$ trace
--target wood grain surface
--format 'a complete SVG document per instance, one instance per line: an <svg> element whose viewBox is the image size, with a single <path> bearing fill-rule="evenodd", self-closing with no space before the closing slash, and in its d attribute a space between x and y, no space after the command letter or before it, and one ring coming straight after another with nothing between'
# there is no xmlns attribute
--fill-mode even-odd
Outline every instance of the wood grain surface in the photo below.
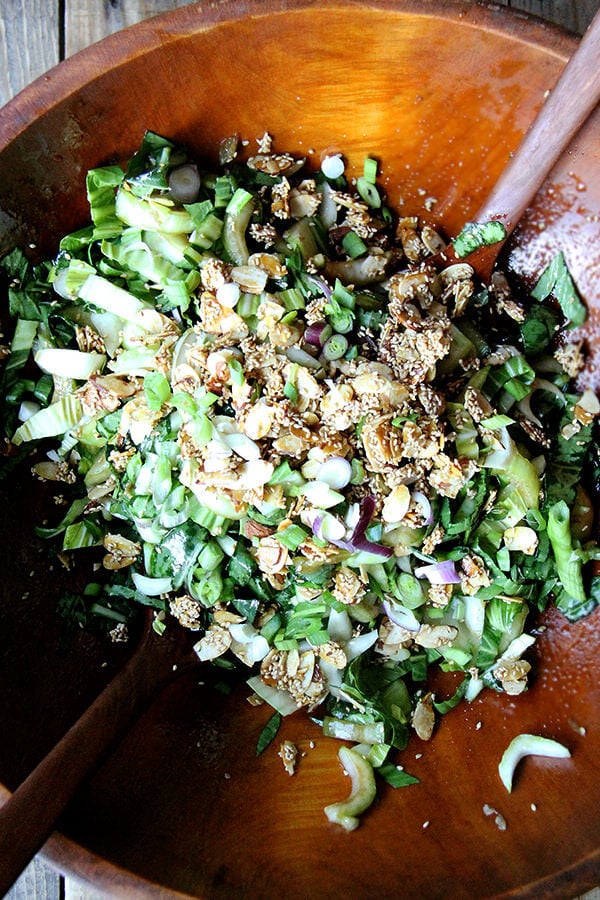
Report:
<svg viewBox="0 0 600 900"><path fill-rule="evenodd" d="M187 5L192 0L63 0L59 2L44 0L0 0L0 107L16 93L59 61L109 34L164 11ZM69 878L65 879L36 859L8 895L9 900L95 900L101 895L81 887ZM558 24L581 35L600 6L599 0L498 0L497 4L524 11ZM600 900L600 890L586 895L586 900Z"/></svg>
<svg viewBox="0 0 600 900"><path fill-rule="evenodd" d="M0 105L4 104L16 93L63 58L70 55L109 34L164 11L187 5L192 0L66 0L62 3L50 3L46 0L4 0L0 6ZM599 0L499 0L498 4L524 11L558 24L577 33L583 33L600 4Z"/></svg>

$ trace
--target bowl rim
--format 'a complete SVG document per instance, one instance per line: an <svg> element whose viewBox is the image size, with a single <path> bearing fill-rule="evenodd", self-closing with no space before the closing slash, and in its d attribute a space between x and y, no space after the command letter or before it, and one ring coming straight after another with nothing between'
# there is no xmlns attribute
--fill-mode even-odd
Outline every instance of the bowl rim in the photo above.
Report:
<svg viewBox="0 0 600 900"><path fill-rule="evenodd" d="M34 120L52 106L56 106L91 82L102 77L107 54L113 61L120 57L120 63L179 39L190 33L210 28L224 22L241 18L258 18L308 8L334 8L347 9L347 5L395 11L423 17L448 19L473 28L483 28L489 32L508 35L524 43L542 48L566 63L578 43L578 37L566 29L523 11L500 5L492 0L213 0L209 5L197 0L188 5L155 15L103 38L70 56L39 76L0 108L0 151L25 131Z"/></svg>
<svg viewBox="0 0 600 900"><path fill-rule="evenodd" d="M197 0L187 5L157 14L105 37L65 59L38 77L0 108L0 152L27 130L31 122L102 76L107 54L120 65L137 56L183 38L187 34L209 29L223 23L247 17L257 18L311 8L326 8L368 7L416 16L447 19L471 27L506 36L541 49L566 63L580 39L567 29L527 12L500 5L492 0L213 0L210 4ZM197 896L183 893L146 878L100 856L59 831L55 831L41 849L39 857L59 872L110 896L118 889L121 896L129 898L170 898L183 900ZM600 875L600 847L570 867L495 896L495 900L532 900L541 896L556 897L573 896L597 886ZM0 807L12 793L0 782Z"/></svg>

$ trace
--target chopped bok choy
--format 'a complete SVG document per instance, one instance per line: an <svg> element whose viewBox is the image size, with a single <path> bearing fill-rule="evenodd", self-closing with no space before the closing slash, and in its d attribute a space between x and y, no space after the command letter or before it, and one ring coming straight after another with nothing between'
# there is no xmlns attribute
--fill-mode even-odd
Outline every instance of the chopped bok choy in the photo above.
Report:
<svg viewBox="0 0 600 900"><path fill-rule="evenodd" d="M513 739L503 754L498 767L498 771L503 784L508 792L512 791L514 773L520 761L525 757L530 755L562 759L571 757L570 751L562 744L555 740L532 734L520 734Z"/></svg>
<svg viewBox="0 0 600 900"><path fill-rule="evenodd" d="M339 758L352 780L351 796L326 810L329 820L351 830L375 796L375 777L397 788L417 781L394 762L413 734L427 742L444 716L488 688L514 697L527 689L536 615L552 603L572 622L593 611L600 596L591 494L598 479L597 423L600 406L594 392L577 390L577 377L587 363L577 328L587 314L561 254L551 262L531 295L519 292L499 271L483 286L465 261L438 272L427 261L443 242L427 224L392 213L377 180L379 164L369 157L354 181L339 154L312 172L305 159L272 150L265 136L254 155L232 138L223 143L223 166L212 169L166 138L150 132L126 167L97 168L87 175L90 224L62 238L54 260L34 264L18 249L3 258L14 328L1 379L6 471L25 455L37 476L55 484L69 505L38 530L62 552L91 565L85 590L61 599L61 612L79 626L102 626L119 641L137 610L152 607L157 632L180 627L192 631L199 660L244 673L250 692L275 710L258 741L261 754L285 725L285 717L303 709L343 746ZM454 243L458 255L505 237L501 224L471 223ZM512 747L500 771L508 785L520 754L541 749L533 738ZM428 676L439 669L450 676L433 696Z"/></svg>

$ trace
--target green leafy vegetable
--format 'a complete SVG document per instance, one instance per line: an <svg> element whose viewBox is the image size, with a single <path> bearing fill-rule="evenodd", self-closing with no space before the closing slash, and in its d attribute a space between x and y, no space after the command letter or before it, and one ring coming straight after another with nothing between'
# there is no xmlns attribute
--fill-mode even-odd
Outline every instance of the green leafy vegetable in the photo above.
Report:
<svg viewBox="0 0 600 900"><path fill-rule="evenodd" d="M503 224L497 221L489 221L491 222L480 223L474 222L466 223L457 237L453 239L452 243L457 256L461 257L465 257L484 246L489 246L503 241L506 237L506 230Z"/></svg>
<svg viewBox="0 0 600 900"><path fill-rule="evenodd" d="M554 310L541 306L539 307L531 307L527 312L525 319L520 327L523 344L524 352L536 354L541 352L549 346L559 327L559 314Z"/></svg>
<svg viewBox="0 0 600 900"><path fill-rule="evenodd" d="M576 287L568 269L563 252L561 250L551 261L543 272L531 293L534 298L541 301L552 295L558 303L566 319L574 326L581 325L586 320L587 314L586 308L579 296Z"/></svg>
<svg viewBox="0 0 600 900"><path fill-rule="evenodd" d="M550 509L548 515L548 535L556 562L557 572L563 591L557 596L556 605L570 620L576 620L589 613L595 606L594 599L587 596L582 579L582 561L581 557L573 545L570 527L570 513L566 503L561 500L554 504Z"/></svg>
<svg viewBox="0 0 600 900"><path fill-rule="evenodd" d="M391 763L387 763L379 767L378 774L391 786L395 788L405 787L414 784L419 783L419 779L405 771L401 768Z"/></svg>
<svg viewBox="0 0 600 900"><path fill-rule="evenodd" d="M567 373L578 367L582 349L557 353L569 325L582 323L585 313L561 254L547 267L533 293L536 303L475 282L463 265L434 274L427 264L430 244L420 224L402 227L403 246L377 177L378 162L369 156L356 183L304 170L304 160L266 152L237 158L229 141L226 165L208 170L184 147L150 131L125 169L110 166L92 170L85 181L91 221L60 240L57 258L34 266L20 250L1 261L14 325L1 376L5 473L22 459L60 500L37 531L89 572L87 588L64 596L59 609L75 627L98 628L120 641L137 610L152 608L157 635L179 626L191 631L198 658L228 672L246 671L249 688L275 711L258 738L257 755L272 742L284 717L305 708L328 739L351 741L340 756L353 781L350 797L327 808L331 821L351 830L374 798L376 776L398 788L418 781L391 758L406 747L413 731L427 738L438 719L487 689L515 695L528 687L523 654L535 643L534 615L552 601L572 621L584 616L600 603L600 578L589 570L600 555L593 533L594 490L600 482L598 403L590 390L581 396ZM458 256L505 239L501 222L470 223L454 244ZM454 694L428 700L430 674L438 670L457 674ZM177 175L193 173L193 192L178 200Z"/></svg>

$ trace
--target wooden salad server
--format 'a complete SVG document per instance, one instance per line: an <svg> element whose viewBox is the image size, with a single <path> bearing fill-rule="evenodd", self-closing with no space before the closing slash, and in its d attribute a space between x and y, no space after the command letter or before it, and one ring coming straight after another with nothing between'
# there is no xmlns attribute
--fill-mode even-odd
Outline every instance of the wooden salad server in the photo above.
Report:
<svg viewBox="0 0 600 900"><path fill-rule="evenodd" d="M600 10L595 16L575 52L564 69L559 79L484 203L473 217L473 222L482 223L497 221L503 224L506 234L504 240L478 249L466 257L458 258L451 243L431 260L436 268L442 269L454 262L469 262L482 282L487 283L506 240L513 231L562 154L600 101Z"/></svg>
<svg viewBox="0 0 600 900"><path fill-rule="evenodd" d="M129 662L53 749L0 809L0 895L4 895L52 832L58 818L82 782L99 764L110 747L164 685L199 661L186 642L175 635L159 637L148 623L141 645ZM501 221L509 236L559 158L600 100L600 17L598 13L538 115L486 201L473 219L478 222ZM482 248L465 258L483 280L487 282L503 243ZM451 245L434 259L441 268L457 260Z"/></svg>
<svg viewBox="0 0 600 900"><path fill-rule="evenodd" d="M0 897L4 896L53 831L58 818L86 776L97 768L106 752L164 686L200 663L187 634L180 627L168 628L162 636L153 631L153 613L148 613L144 631L138 648L123 668L0 809Z"/></svg>

